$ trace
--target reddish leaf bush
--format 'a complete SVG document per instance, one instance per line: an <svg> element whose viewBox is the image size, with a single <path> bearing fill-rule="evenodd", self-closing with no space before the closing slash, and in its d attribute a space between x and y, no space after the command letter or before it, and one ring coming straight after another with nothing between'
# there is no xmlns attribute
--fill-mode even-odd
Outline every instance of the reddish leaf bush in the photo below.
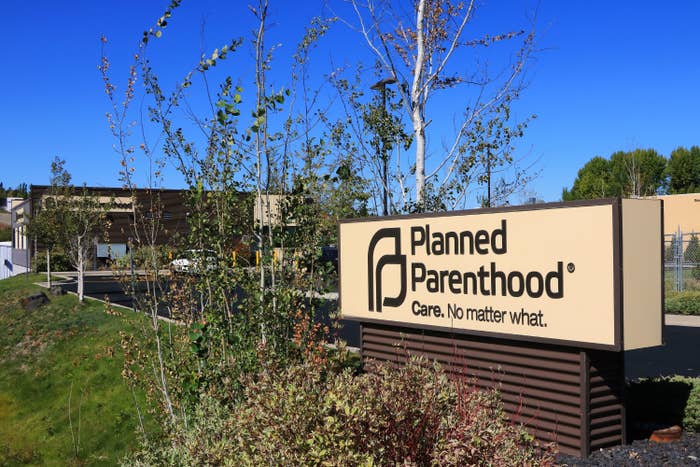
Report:
<svg viewBox="0 0 700 467"><path fill-rule="evenodd" d="M337 374L316 363L308 363L274 371L270 369L259 374L255 384L246 384L246 398L233 410L225 410L213 399L203 400L194 420L186 427L173 431L160 449L149 447L130 459L129 463L146 463L262 465L487 465L501 466L522 465L550 465L554 457L549 450L541 448L523 428L507 420L497 392L475 390L474 386L452 382L440 368L423 360L411 360L407 365L395 367L388 364L373 364L369 371L357 376L348 371Z"/></svg>

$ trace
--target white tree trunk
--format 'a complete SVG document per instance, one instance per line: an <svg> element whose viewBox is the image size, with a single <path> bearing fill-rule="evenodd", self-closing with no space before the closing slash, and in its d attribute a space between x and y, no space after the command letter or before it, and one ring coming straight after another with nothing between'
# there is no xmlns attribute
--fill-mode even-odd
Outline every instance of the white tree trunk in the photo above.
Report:
<svg viewBox="0 0 700 467"><path fill-rule="evenodd" d="M81 240L80 242L79 240L77 249L78 265L78 280L77 289L79 301L82 303L84 298L84 290L83 286L84 280L84 267L85 269L84 261L85 261L83 249Z"/></svg>
<svg viewBox="0 0 700 467"><path fill-rule="evenodd" d="M50 249L47 248L46 252L47 264L47 285L49 290L50 290L52 285L51 282L51 277L50 272L51 274L50 259Z"/></svg>
<svg viewBox="0 0 700 467"><path fill-rule="evenodd" d="M416 202L419 206L423 204L424 200L425 180L425 135L422 120L420 116L420 111L418 107L415 107L412 115L416 146L416 172L415 176L416 184Z"/></svg>
<svg viewBox="0 0 700 467"><path fill-rule="evenodd" d="M423 27L425 12L425 0L420 0L417 10L416 27L416 37L417 53L413 75L413 79L411 91L411 117L415 136L416 150L416 171L415 175L416 183L416 202L420 207L424 201L425 169L425 137L422 110L423 109L421 92L423 87L423 74L425 57L425 53Z"/></svg>

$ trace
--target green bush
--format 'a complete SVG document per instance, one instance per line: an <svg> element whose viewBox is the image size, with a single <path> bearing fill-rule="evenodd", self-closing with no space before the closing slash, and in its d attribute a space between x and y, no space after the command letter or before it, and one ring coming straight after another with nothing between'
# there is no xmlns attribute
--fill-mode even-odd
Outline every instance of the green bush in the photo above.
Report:
<svg viewBox="0 0 700 467"><path fill-rule="evenodd" d="M154 257L152 254L153 248L149 246L135 248L133 254L134 267L138 269L143 268L147 265L150 267ZM158 264L158 267L164 267L169 263L172 258L172 248L167 245L159 245L155 247L155 258ZM117 269L124 270L131 268L131 255L127 252L126 254L115 259L114 264Z"/></svg>
<svg viewBox="0 0 700 467"><path fill-rule="evenodd" d="M0 242L7 241L11 241L12 237L12 232L11 228L3 225L0 225Z"/></svg>
<svg viewBox="0 0 700 467"><path fill-rule="evenodd" d="M57 251L51 253L51 271L70 271L74 269L67 256L63 252ZM46 271L46 251L38 252L36 260L34 263L34 272L43 273Z"/></svg>
<svg viewBox="0 0 700 467"><path fill-rule="evenodd" d="M476 390L463 382L451 382L443 371L422 360L415 360L396 369L390 364L374 364L367 373L354 376L350 370L334 374L322 363L305 363L280 370L266 369L255 378L255 384L246 383L246 397L238 406L228 409L211 397L203 397L193 417L170 432L168 437L158 448L151 442L125 462L132 465L364 465L549 465L553 454L540 448L524 428L507 421L497 392Z"/></svg>
<svg viewBox="0 0 700 467"><path fill-rule="evenodd" d="M687 403L683 415L683 426L685 430L697 433L700 433L700 378L676 377L679 380L684 381L691 385L691 388Z"/></svg>
<svg viewBox="0 0 700 467"><path fill-rule="evenodd" d="M685 431L700 433L700 378L696 378L681 376L666 377L645 379L631 383L628 388L628 410L632 419L640 422L647 423L651 422L671 425L676 424L682 425Z"/></svg>
<svg viewBox="0 0 700 467"><path fill-rule="evenodd" d="M682 292L667 292L665 299L665 309L666 313L670 313L688 315L700 315L700 291L684 291Z"/></svg>

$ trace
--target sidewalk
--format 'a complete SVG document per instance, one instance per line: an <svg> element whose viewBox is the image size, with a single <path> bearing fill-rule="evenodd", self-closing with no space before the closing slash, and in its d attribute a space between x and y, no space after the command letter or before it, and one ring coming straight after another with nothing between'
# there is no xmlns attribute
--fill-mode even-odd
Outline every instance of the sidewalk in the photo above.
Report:
<svg viewBox="0 0 700 467"><path fill-rule="evenodd" d="M665 314L665 324L668 326L673 326L696 327L700 327L700 316L685 315Z"/></svg>
<svg viewBox="0 0 700 467"><path fill-rule="evenodd" d="M129 271L118 271L114 272L109 270L105 271L94 271L84 271L84 277L110 277L119 278L129 274ZM66 278L73 278L77 277L77 271L71 271L53 272L52 270L51 275L54 276ZM150 271L137 269L133 272L138 276L144 276L150 274ZM169 269L162 269L158 273L163 276L171 274Z"/></svg>

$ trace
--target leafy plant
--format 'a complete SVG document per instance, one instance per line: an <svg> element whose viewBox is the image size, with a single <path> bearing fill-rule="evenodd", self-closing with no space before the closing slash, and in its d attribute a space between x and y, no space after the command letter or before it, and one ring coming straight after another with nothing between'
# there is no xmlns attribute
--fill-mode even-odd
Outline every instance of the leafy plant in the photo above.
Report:
<svg viewBox="0 0 700 467"><path fill-rule="evenodd" d="M71 264L69 259L63 252L57 251L52 251L50 259L51 263L51 269L54 271L66 271L71 269ZM47 267L47 261L46 263L47 256L45 251L38 252L36 260L33 264L36 273L45 271Z"/></svg>
<svg viewBox="0 0 700 467"><path fill-rule="evenodd" d="M269 367L254 377L254 383L246 384L245 398L231 411L214 399L203 396L189 425L179 425L159 447L149 445L129 459L128 463L172 463L180 465L222 464L253 465L550 465L553 454L540 448L523 428L507 421L496 391L476 391L468 382L452 382L442 370L424 360L412 360L405 366L395 367L390 364L371 364L368 372L357 376L348 371L335 372L327 359L285 367Z"/></svg>
<svg viewBox="0 0 700 467"><path fill-rule="evenodd" d="M686 406L684 411L683 426L685 430L697 433L700 433L700 378L683 378L684 380L692 385Z"/></svg>
<svg viewBox="0 0 700 467"><path fill-rule="evenodd" d="M666 292L665 299L665 309L666 313L670 313L686 315L700 315L700 291L688 291L676 292Z"/></svg>
<svg viewBox="0 0 700 467"><path fill-rule="evenodd" d="M680 424L685 431L700 433L700 378L681 376L673 376L671 377L650 378L630 383L628 389L628 412L633 419L646 423L652 422L666 424Z"/></svg>
<svg viewBox="0 0 700 467"><path fill-rule="evenodd" d="M316 41L324 35L329 23L319 19L312 20L296 50L291 80L273 91L268 80L276 48L266 45L267 1L262 0L250 9L257 23L251 42L235 39L201 58L171 91L164 90L148 58L148 46L161 38L180 2L173 0L153 29L146 30L128 75L123 99L117 97L108 73L109 61L104 57L100 67L112 108L108 118L120 151L122 182L133 189L136 153L140 150L155 170L148 177L151 194L149 218L135 213L131 233L135 261L146 273L140 291L126 273L123 282L137 309L151 316L151 326L137 335L125 335L122 343L127 357L125 375L134 383L146 388L165 428L173 427L193 413L204 394L230 408L242 400L248 376L269 365L285 365L316 357L319 344L331 338L331 330L314 325L319 293L334 282L335 270L322 259L322 246L336 244L337 216L349 217L365 211L360 193L364 186L350 148L330 129L312 133L312 128L333 124L317 104L294 107L296 99L310 99L314 91L307 88L308 59ZM207 251L207 266L193 274L175 274L165 277L167 261L155 246L163 235L159 217L158 187L164 180L161 169L167 164L176 167L189 189L183 201L187 207L188 233L172 244L176 251ZM239 48L247 45L252 49L255 84L249 90L238 77L224 76L217 85L193 86L192 74L208 76L214 66L220 70L233 60L232 70L241 71ZM129 105L141 91L150 117L147 124L153 123L163 137L158 148L146 141L130 145ZM185 97L199 91L212 103L211 113L196 117L197 131L191 134L192 110L179 108ZM164 325L157 317L164 311L187 326L179 329ZM300 351L299 338L306 343Z"/></svg>
<svg viewBox="0 0 700 467"><path fill-rule="evenodd" d="M111 200L105 202L98 196L90 192L85 185L80 190L71 184L71 176L64 167L65 161L56 157L51 165L51 187L38 205L34 206L29 225L29 235L36 237L46 248L47 258L50 258L51 249L60 247L78 274L77 281L77 291L80 302L84 300L84 273L87 265L94 253L94 242L96 237L105 235L108 222L107 214L111 207ZM47 270L47 281L50 285L50 270Z"/></svg>
<svg viewBox="0 0 700 467"><path fill-rule="evenodd" d="M12 239L12 229L8 226L6 226L0 225L0 242L9 241Z"/></svg>

